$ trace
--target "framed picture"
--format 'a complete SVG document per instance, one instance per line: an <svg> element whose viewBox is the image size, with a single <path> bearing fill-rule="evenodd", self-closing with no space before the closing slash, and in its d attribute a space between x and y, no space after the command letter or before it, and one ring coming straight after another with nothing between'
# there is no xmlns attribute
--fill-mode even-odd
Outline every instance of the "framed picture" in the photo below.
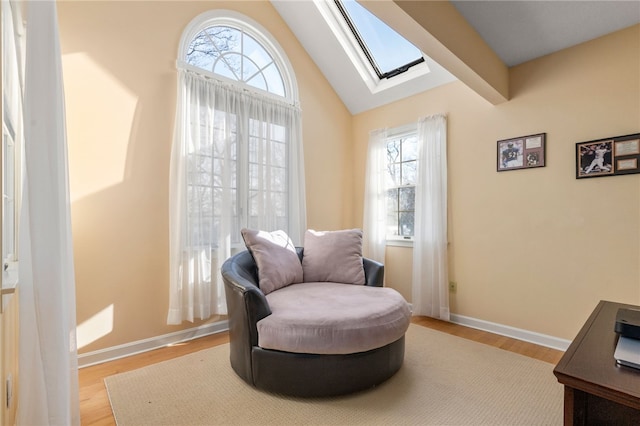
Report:
<svg viewBox="0 0 640 426"><path fill-rule="evenodd" d="M545 151L546 137L546 133L538 134L497 141L497 172L503 171L541 167L546 165Z"/></svg>
<svg viewBox="0 0 640 426"><path fill-rule="evenodd" d="M640 164L640 133L628 135L576 143L576 179L598 177L640 173L639 162Z"/></svg>

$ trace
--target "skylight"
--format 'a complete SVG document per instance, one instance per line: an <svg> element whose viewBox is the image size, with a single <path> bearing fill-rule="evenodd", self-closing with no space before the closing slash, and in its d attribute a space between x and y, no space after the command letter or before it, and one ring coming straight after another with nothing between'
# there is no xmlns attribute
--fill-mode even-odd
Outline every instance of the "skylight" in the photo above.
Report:
<svg viewBox="0 0 640 426"><path fill-rule="evenodd" d="M354 0L334 0L337 6L367 59L375 71L379 79L387 79L407 71L413 66L425 62L420 50L399 34Z"/></svg>

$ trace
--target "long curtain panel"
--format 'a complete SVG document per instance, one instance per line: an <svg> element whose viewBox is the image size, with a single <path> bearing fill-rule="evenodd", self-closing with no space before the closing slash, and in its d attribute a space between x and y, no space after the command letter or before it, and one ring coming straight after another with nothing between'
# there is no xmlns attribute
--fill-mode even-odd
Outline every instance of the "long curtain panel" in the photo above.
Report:
<svg viewBox="0 0 640 426"><path fill-rule="evenodd" d="M63 85L56 7L55 1L28 2L24 108L25 113L24 128L25 134L22 207L19 234L19 319L20 323L19 352L20 377L18 391L17 425L75 425L80 424L77 368L75 300L75 283L71 232Z"/></svg>
<svg viewBox="0 0 640 426"><path fill-rule="evenodd" d="M241 227L269 230L284 229L295 243L300 243L305 227L304 175L302 158L300 108L274 98L253 93L236 86L180 69L176 126L171 159L170 186L170 304L167 323L171 324L207 318L215 314L226 314L226 305L220 267L227 258L244 247L240 234Z"/></svg>
<svg viewBox="0 0 640 426"><path fill-rule="evenodd" d="M385 261L386 235L387 230L386 221L386 171L387 129L378 129L370 132L367 153L365 180L364 213L363 224L363 254L367 257L382 263Z"/></svg>
<svg viewBox="0 0 640 426"><path fill-rule="evenodd" d="M412 292L413 314L424 315L445 320L450 320L448 282L447 235L447 120L445 115L434 115L418 120L418 166L416 186L415 215L415 230L413 250L413 281Z"/></svg>

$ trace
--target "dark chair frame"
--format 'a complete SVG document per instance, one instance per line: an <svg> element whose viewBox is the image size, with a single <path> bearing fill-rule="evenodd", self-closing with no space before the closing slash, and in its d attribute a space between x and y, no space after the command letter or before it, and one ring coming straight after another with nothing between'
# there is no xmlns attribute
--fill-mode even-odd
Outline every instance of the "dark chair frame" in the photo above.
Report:
<svg viewBox="0 0 640 426"><path fill-rule="evenodd" d="M269 305L259 286L257 268L253 258L247 250L236 254L223 263L221 270L225 287L228 310L231 366L242 379L251 385L263 390L286 395L304 397L321 397L339 395L363 390L374 386L388 379L399 370L403 362L405 341L403 337L385 346L365 352L335 355L294 353L265 349L258 346L257 322L271 313ZM363 257L366 285L382 287L385 267L380 263ZM297 248L297 254L302 260L303 248Z"/></svg>

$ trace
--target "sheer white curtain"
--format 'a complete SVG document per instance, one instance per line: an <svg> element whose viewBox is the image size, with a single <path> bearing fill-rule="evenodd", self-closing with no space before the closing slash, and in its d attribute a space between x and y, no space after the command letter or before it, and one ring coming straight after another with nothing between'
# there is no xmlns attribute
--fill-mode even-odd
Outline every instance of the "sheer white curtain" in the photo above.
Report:
<svg viewBox="0 0 640 426"><path fill-rule="evenodd" d="M415 208L415 230L413 250L413 281L412 292L413 314L424 315L446 320L450 320L448 282L447 239L447 156L446 152L447 120L445 115L434 115L418 120L418 132L419 148Z"/></svg>
<svg viewBox="0 0 640 426"><path fill-rule="evenodd" d="M367 154L365 180L364 212L363 225L363 254L367 257L383 263L385 259L386 235L386 178L387 174L386 161L387 129L379 129L370 132Z"/></svg>
<svg viewBox="0 0 640 426"><path fill-rule="evenodd" d="M25 133L23 191L19 243L19 315L20 327L19 350L20 384L18 394L17 425L79 425L77 361L75 333L75 285L68 185L67 155L61 61L57 22L56 3L52 1L28 2L25 92L24 108L25 112L24 129Z"/></svg>
<svg viewBox="0 0 640 426"><path fill-rule="evenodd" d="M284 229L298 245L306 226L300 109L282 100L256 94L233 85L180 69L176 126L171 159L170 184L170 301L168 324L178 324L184 320L205 319L214 314L226 314L223 284L219 268L230 255L245 248L239 232L242 227L266 230Z"/></svg>

